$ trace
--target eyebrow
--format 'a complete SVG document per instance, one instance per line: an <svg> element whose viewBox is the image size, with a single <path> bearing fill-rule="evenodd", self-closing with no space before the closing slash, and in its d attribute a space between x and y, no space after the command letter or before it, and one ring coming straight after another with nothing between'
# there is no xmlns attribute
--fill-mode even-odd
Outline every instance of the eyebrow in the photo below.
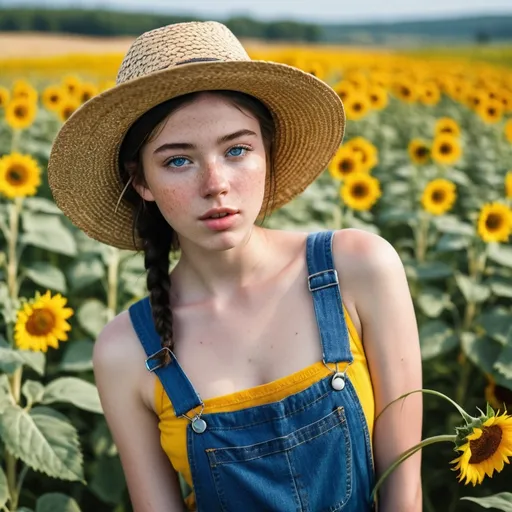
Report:
<svg viewBox="0 0 512 512"><path fill-rule="evenodd" d="M154 154L158 154L167 150L184 150L195 149L197 146L191 143L181 142L174 143L167 143L162 145L155 149ZM216 142L219 145L223 143L231 141L238 138L242 136L256 136L257 134L251 130L246 129L242 129L237 131L230 134L224 135L218 138Z"/></svg>

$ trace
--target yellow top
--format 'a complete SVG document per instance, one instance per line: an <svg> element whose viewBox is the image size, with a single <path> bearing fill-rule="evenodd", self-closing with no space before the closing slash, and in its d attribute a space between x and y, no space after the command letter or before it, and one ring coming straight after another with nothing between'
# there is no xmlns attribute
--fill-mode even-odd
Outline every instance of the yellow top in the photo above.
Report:
<svg viewBox="0 0 512 512"><path fill-rule="evenodd" d="M279 401L289 396L305 389L332 373L321 361L292 374L268 383L222 396L204 400L204 414L230 412ZM160 438L162 447L168 456L176 472L180 473L188 484L192 487L191 473L188 461L186 437L186 430L189 420L181 417L176 417L171 403L159 379L156 379L155 394L156 411L159 417ZM367 423L371 440L374 426L374 395L368 367L362 343L345 307L343 306L349 334L350 347L354 360L352 364L348 367L347 374L357 394L363 409ZM193 495L187 501L187 505L193 510ZM193 412L199 412L199 407Z"/></svg>

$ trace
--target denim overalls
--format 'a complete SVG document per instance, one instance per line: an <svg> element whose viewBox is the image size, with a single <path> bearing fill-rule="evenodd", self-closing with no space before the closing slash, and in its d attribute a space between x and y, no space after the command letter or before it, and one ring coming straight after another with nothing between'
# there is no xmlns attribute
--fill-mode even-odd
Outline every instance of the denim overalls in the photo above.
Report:
<svg viewBox="0 0 512 512"><path fill-rule="evenodd" d="M345 372L352 358L336 272L332 260L332 232L321 232L308 235L307 245L308 285L311 292L323 350L323 361L334 372L306 389L277 402L226 413L202 414L202 401L171 352L172 361L167 367L159 367L156 355L161 350L159 337L155 332L148 299L143 299L130 307L131 320L148 356L146 367L157 374L178 416L187 416L190 422L187 427L187 451L199 512L335 512L366 512L373 509L370 498L374 477L371 447L365 416L355 391ZM200 411L198 415L190 415L196 407Z"/></svg>

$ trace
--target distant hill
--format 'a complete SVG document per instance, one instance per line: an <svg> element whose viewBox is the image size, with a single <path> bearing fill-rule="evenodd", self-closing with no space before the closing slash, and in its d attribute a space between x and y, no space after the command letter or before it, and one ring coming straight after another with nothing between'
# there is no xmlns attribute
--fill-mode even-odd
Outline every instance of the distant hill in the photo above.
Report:
<svg viewBox="0 0 512 512"><path fill-rule="evenodd" d="M428 44L437 45L512 41L512 14L502 16L479 16L451 19L407 22L355 24L316 24L285 20L275 21L263 21L245 17L235 17L219 21L226 23L236 35L242 38L256 38L274 41L297 41L367 45L411 46ZM34 7L20 8L0 8L0 31L19 31L52 32L99 36L138 35L145 31L172 23L195 19L191 17L152 13L148 14L95 9L51 9Z"/></svg>
<svg viewBox="0 0 512 512"><path fill-rule="evenodd" d="M339 25L322 25L322 40L331 42L369 44L385 44L400 45L401 42L408 45L416 43L427 44L435 44L481 42L479 43L512 41L512 14L502 16L484 16L450 19L445 19L422 21Z"/></svg>

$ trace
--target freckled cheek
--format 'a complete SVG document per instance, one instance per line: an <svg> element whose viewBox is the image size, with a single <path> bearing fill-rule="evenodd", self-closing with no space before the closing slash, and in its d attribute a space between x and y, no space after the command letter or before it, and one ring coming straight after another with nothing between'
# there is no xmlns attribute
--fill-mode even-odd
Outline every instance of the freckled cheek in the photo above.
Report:
<svg viewBox="0 0 512 512"><path fill-rule="evenodd" d="M160 209L168 220L186 212L192 203L192 194L188 191L182 190L179 188L173 188L175 189L164 190L155 198Z"/></svg>

